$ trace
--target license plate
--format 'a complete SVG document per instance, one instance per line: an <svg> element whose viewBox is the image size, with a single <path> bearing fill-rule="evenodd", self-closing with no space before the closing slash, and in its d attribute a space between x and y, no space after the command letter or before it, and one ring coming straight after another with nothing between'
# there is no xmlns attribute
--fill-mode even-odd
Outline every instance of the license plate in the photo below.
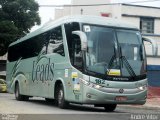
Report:
<svg viewBox="0 0 160 120"><path fill-rule="evenodd" d="M118 96L114 99L117 101L126 101L127 99L127 97L125 96Z"/></svg>

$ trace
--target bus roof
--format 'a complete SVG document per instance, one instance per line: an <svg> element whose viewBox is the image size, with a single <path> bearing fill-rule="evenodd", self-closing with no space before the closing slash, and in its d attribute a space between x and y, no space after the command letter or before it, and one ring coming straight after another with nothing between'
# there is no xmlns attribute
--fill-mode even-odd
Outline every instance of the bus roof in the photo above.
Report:
<svg viewBox="0 0 160 120"><path fill-rule="evenodd" d="M102 17L100 16L83 15L76 15L72 16L68 16L61 18L57 20L51 21L45 24L40 28L36 30L35 31L30 33L14 42L10 44L10 46L14 45L18 43L26 40L40 34L52 29L52 28L56 27L65 23L74 22L86 23L91 24L107 26L112 27L126 28L131 29L137 29L137 30L139 29L135 26L131 24L126 22L127 21L122 21L118 19Z"/></svg>

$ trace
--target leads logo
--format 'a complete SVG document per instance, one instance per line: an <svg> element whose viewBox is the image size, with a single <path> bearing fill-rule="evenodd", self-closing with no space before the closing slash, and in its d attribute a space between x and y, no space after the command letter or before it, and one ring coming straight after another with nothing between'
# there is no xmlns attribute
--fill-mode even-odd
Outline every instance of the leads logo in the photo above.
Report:
<svg viewBox="0 0 160 120"><path fill-rule="evenodd" d="M46 79L47 82L48 80L52 81L54 78L54 63L52 63L50 58L44 57L39 58L41 59L37 59L37 61L33 61L32 76L32 80L33 82L37 80L38 81L42 81L43 83Z"/></svg>

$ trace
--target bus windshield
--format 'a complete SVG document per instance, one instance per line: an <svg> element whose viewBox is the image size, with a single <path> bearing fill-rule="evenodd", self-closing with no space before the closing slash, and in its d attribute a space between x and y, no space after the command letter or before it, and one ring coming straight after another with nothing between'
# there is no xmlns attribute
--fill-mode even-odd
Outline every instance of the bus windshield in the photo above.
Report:
<svg viewBox="0 0 160 120"><path fill-rule="evenodd" d="M142 43L141 36L139 32L140 31L132 30L128 30L112 28L109 28L101 26L87 25L83 25L83 29L87 36L88 44L88 49L85 56L86 56L86 68L87 70L92 72L110 76L111 76L132 77L142 75L146 73L145 63L146 64L145 58L144 47Z"/></svg>

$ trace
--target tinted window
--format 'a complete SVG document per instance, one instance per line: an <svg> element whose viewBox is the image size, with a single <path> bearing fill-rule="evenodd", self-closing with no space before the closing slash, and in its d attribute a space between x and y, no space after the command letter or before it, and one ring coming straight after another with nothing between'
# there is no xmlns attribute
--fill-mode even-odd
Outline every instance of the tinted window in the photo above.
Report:
<svg viewBox="0 0 160 120"><path fill-rule="evenodd" d="M21 58L22 59L24 59L34 57L40 54L44 54L57 53L63 56L64 56L64 49L63 42L62 31L61 27L57 27L47 32L34 37L24 41L18 44L14 45L10 47L9 46L8 53L8 59L10 62L15 61Z"/></svg>
<svg viewBox="0 0 160 120"><path fill-rule="evenodd" d="M64 52L63 39L62 31L61 27L58 27L50 31L49 44L48 42L47 50L47 54L53 53L57 53L63 56L64 56Z"/></svg>
<svg viewBox="0 0 160 120"><path fill-rule="evenodd" d="M42 35L39 35L28 40L22 42L18 44L14 45L10 47L9 46L8 55L8 60L11 61L15 61L21 58L22 59L24 59L36 56L40 53L42 49L46 42L45 41L45 36L46 38L45 34L40 34Z"/></svg>

